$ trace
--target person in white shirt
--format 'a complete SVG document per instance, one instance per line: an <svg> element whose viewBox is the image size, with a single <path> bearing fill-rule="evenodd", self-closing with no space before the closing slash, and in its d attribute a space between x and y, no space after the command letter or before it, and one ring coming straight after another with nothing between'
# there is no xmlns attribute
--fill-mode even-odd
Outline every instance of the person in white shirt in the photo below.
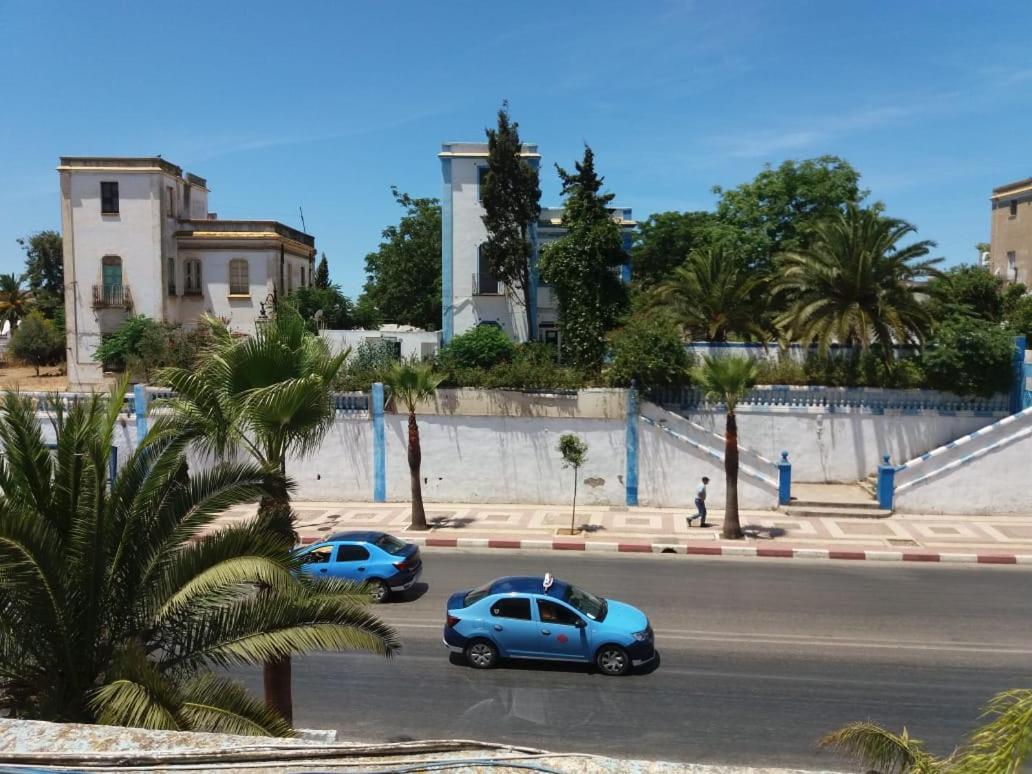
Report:
<svg viewBox="0 0 1032 774"><path fill-rule="evenodd" d="M709 482L709 478L704 476L701 480L701 484L697 487L695 499L696 512L695 515L687 517L688 526L690 527L695 519L700 519L700 528L706 526L706 517L707 513L706 506L707 485Z"/></svg>

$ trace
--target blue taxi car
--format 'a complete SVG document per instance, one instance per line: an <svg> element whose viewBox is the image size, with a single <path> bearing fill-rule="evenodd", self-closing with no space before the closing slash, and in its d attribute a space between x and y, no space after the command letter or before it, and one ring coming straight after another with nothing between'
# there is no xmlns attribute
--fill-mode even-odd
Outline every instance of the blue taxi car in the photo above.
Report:
<svg viewBox="0 0 1032 774"><path fill-rule="evenodd" d="M421 575L422 565L418 547L386 533L374 531L351 531L334 534L322 541L296 551L302 560L301 571L311 576L337 578L365 583L374 602L385 602L393 592L402 592L411 588Z"/></svg>
<svg viewBox="0 0 1032 774"><path fill-rule="evenodd" d="M447 603L444 643L452 653L462 654L470 666L483 669L495 666L500 658L536 659L593 663L605 675L625 675L634 667L652 660L656 656L653 631L646 615L635 607L612 599L604 599L547 574L543 577L502 577L472 590L453 593Z"/></svg>

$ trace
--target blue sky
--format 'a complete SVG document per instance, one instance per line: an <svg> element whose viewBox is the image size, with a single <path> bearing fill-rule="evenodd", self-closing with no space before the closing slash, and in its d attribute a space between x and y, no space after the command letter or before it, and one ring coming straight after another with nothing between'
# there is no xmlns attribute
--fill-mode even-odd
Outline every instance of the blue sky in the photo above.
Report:
<svg viewBox="0 0 1032 774"><path fill-rule="evenodd" d="M766 163L830 153L846 158L862 172L862 184L896 216L912 221L950 263L974 260L974 243L989 240L989 191L996 185L1032 175L1027 129L1032 123L1032 2L866 1L861 3L779 2L507 3L481 2L143 2L69 3L0 1L0 271L21 271L23 256L14 239L35 230L61 227L56 162L59 155L161 155L210 181L210 208L227 218L274 218L299 227L298 207L330 262L332 277L352 296L362 288L364 258L399 212L388 190L393 184L416 195L440 196L440 165L434 156L443 140L479 140L505 97L526 141L538 142L544 155L544 204L559 199L553 161L569 166L589 142L610 190L640 218L658 210L710 208L712 185L732 186L750 178Z"/></svg>

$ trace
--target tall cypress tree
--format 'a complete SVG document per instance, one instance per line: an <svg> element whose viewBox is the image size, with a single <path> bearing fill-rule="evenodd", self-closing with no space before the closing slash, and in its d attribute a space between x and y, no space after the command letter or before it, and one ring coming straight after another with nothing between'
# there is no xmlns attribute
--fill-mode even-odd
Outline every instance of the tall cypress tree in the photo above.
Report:
<svg viewBox="0 0 1032 774"><path fill-rule="evenodd" d="M314 285L316 288L325 289L330 287L330 279L327 259L325 253L321 253L321 258L316 270L314 280Z"/></svg>
<svg viewBox="0 0 1032 774"><path fill-rule="evenodd" d="M507 100L499 110L497 128L486 130L488 142L488 169L480 189L481 201L485 211L483 219L489 237L482 248L493 273L524 307L527 318L528 338L534 339L535 331L531 330L531 294L537 291L531 284L530 268L531 246L529 234L540 213L540 192L538 171L521 156L521 143L517 123L510 120Z"/></svg>
<svg viewBox="0 0 1032 774"><path fill-rule="evenodd" d="M627 291L618 274L619 268L628 258L623 248L618 224L612 218L607 206L615 196L609 193L600 193L604 180L595 171L593 151L586 145L583 160L575 163L575 174L556 166L563 185L564 209L563 224L567 231L563 236L544 247L541 264L542 278L553 287L558 301L562 357L564 362L588 370L600 369L605 352L605 338L627 306Z"/></svg>

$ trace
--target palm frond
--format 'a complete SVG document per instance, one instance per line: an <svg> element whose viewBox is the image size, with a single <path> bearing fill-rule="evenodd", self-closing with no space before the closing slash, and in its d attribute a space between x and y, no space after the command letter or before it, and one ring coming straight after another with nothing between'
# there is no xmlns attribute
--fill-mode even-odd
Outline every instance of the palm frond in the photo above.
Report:
<svg viewBox="0 0 1032 774"><path fill-rule="evenodd" d="M983 716L991 719L972 734L970 741L957 758L957 767L959 771L990 772L997 774L1015 774L1023 769L1032 756L1032 689L1018 689L997 694L990 702Z"/></svg>
<svg viewBox="0 0 1032 774"><path fill-rule="evenodd" d="M235 682L205 671L184 685L180 713L191 730L226 734L289 737L295 734L287 722L264 703L249 695L245 689Z"/></svg>
<svg viewBox="0 0 1032 774"><path fill-rule="evenodd" d="M894 734L875 724L867 722L856 722L843 727L819 740L818 745L823 748L833 748L853 758L865 767L875 769L884 774L934 774L940 771L940 764L925 751L920 741L911 739L905 728L901 734Z"/></svg>

